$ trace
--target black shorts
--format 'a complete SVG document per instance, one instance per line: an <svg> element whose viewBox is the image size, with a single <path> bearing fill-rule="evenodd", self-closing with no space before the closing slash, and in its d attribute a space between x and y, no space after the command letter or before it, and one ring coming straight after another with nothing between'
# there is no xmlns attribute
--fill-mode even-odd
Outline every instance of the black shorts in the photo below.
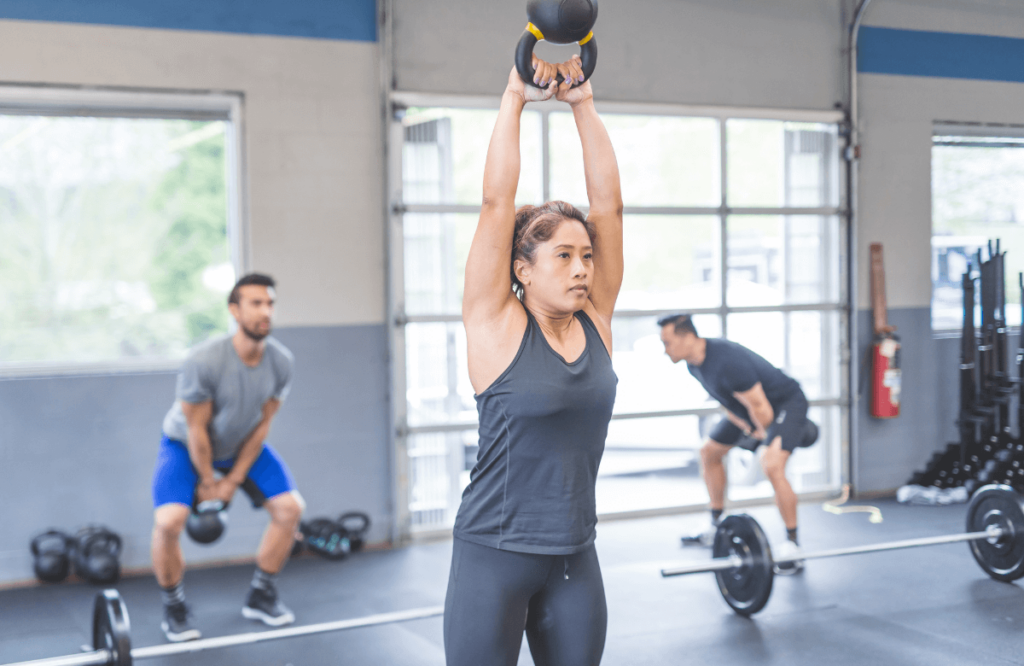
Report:
<svg viewBox="0 0 1024 666"><path fill-rule="evenodd" d="M790 453L800 446L810 446L814 441L805 442L809 428L807 415L808 404L803 395L799 394L790 398L779 407L773 421L766 430L767 436L763 441L746 436L734 423L724 417L713 429L709 436L710 439L720 444L731 446L735 445L754 452L764 441L770 443L778 436L782 436L782 448Z"/></svg>

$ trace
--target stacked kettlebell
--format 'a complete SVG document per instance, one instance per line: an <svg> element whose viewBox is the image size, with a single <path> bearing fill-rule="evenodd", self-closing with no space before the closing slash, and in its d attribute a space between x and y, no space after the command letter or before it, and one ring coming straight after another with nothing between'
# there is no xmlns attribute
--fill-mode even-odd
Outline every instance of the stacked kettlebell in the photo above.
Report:
<svg viewBox="0 0 1024 666"><path fill-rule="evenodd" d="M369 516L361 512L347 512L335 519L321 517L301 522L293 550L293 556L305 549L329 560L341 560L353 552L361 550L365 544L365 536L371 524Z"/></svg>
<svg viewBox="0 0 1024 666"><path fill-rule="evenodd" d="M91 525L82 528L73 536L53 528L36 536L30 543L34 572L40 581L54 583L64 581L73 570L76 576L91 583L107 585L119 580L121 571L120 558L122 550L122 540L118 534L101 525Z"/></svg>

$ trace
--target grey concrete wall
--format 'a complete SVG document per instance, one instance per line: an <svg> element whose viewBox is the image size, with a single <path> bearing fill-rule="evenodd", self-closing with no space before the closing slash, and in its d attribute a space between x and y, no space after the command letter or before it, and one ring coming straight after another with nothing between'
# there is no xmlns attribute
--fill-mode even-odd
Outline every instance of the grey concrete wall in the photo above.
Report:
<svg viewBox="0 0 1024 666"><path fill-rule="evenodd" d="M91 522L103 523L124 536L124 567L149 567L149 536L152 525L151 481L164 415L174 399L175 373L150 373L29 378L0 381L0 486L5 518L0 535L0 583L33 577L28 544L33 535L50 527L72 531ZM269 438L290 467L308 504L308 516L334 516L346 510L363 510L372 517L371 541L387 541L391 515L387 400L386 341L382 325L282 328L274 334L296 354L293 391L276 419ZM202 548L183 538L187 561L197 562L253 556L266 521L265 512L255 511L241 493L230 509L230 530L220 543Z"/></svg>
<svg viewBox="0 0 1024 666"><path fill-rule="evenodd" d="M622 101L706 104L782 108L831 109L842 97L843 20L840 0L727 0L601 0L595 34L599 47L599 60L593 83L597 98ZM525 3L500 0L453 0L447 1L395 0L395 88L404 91L468 94L500 94L512 64L513 53L526 22ZM541 57L566 58L577 47L549 47L541 43L537 52Z"/></svg>
<svg viewBox="0 0 1024 666"><path fill-rule="evenodd" d="M957 341L934 339L931 333L930 309L926 308L899 308L890 310L889 321L896 326L902 342L901 355L902 380L901 413L897 418L883 420L870 417L870 360L866 361L871 347L873 320L870 311L861 311L857 320L860 343L855 358L864 370L859 388L860 399L855 417L859 425L859 437L852 449L852 480L857 491L866 493L888 491L903 485L914 470L922 467L933 451L941 447L955 435L950 433L946 421L955 418L955 407L959 394L955 387L949 396L948 368L956 369L958 354ZM954 355L947 359L949 346L954 347ZM952 399L952 406L939 402ZM944 381L946 391L938 390Z"/></svg>
<svg viewBox="0 0 1024 666"><path fill-rule="evenodd" d="M889 491L903 484L914 470L922 467L933 451L958 438L955 421L959 398L958 374L959 340L933 336L930 320L931 282L930 272L932 220L931 157L934 121L956 121L966 123L1020 123L1024 99L1024 85L1008 82L868 74L860 74L862 140L858 231L857 300L860 347L855 358L861 359L871 341L869 244L880 241L885 248L887 291L891 322L898 326L903 346L903 412L897 419L882 421L870 418L865 394L857 408L858 437L852 446L853 477L859 492ZM871 4L865 16L865 25L916 30L968 33L1008 37L1024 37L1024 13L1018 3L1000 0L967 4L953 0L888 0ZM1006 248L1011 252L1024 252L1023 248Z"/></svg>

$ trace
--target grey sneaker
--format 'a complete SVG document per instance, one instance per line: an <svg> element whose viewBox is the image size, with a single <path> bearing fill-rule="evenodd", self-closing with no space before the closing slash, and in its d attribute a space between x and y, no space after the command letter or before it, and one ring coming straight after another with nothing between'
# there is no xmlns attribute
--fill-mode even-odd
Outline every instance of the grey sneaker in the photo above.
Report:
<svg viewBox="0 0 1024 666"><path fill-rule="evenodd" d="M164 619L160 625L168 641L173 642L179 642L195 640L201 637L201 632L190 624L191 614L185 602L175 604L164 607Z"/></svg>
<svg viewBox="0 0 1024 666"><path fill-rule="evenodd" d="M709 524L705 529L698 533L681 537L681 542L683 546L700 546L709 548L713 546L718 527L713 524Z"/></svg>
<svg viewBox="0 0 1024 666"><path fill-rule="evenodd" d="M269 626L277 627L293 623L295 619L294 613L279 601L276 589L272 588L267 589L251 587L247 601L242 610L242 616L248 619L258 620Z"/></svg>

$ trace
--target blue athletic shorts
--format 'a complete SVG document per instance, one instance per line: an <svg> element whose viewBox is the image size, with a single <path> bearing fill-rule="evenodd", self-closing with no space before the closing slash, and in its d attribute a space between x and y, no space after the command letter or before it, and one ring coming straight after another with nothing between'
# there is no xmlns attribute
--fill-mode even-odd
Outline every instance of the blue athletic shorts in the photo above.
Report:
<svg viewBox="0 0 1024 666"><path fill-rule="evenodd" d="M154 507L175 503L193 506L198 476L190 458L186 445L182 442L170 439L165 434L162 438L154 474L152 490ZM261 507L266 500L280 494L294 490L296 486L288 467L269 443L264 443L262 452L249 470L247 477L241 488L249 497L255 509ZM213 462L214 469L223 474L229 472L234 463L234 459Z"/></svg>

